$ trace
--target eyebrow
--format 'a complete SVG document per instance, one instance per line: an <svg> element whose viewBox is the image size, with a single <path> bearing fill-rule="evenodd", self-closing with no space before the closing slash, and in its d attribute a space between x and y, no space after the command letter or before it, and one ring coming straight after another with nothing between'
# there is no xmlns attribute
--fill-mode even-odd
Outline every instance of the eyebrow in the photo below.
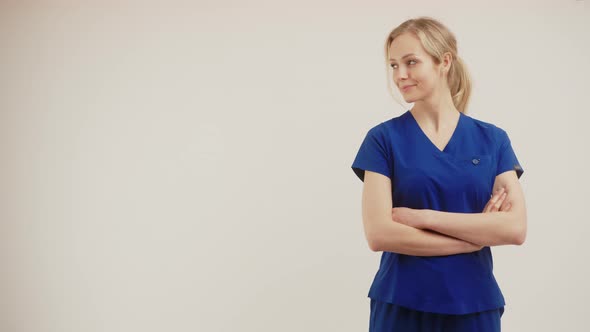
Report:
<svg viewBox="0 0 590 332"><path fill-rule="evenodd" d="M401 58L403 59L410 56L415 56L415 55L414 53L410 53L405 55ZM395 61L395 59L389 59L390 63L392 61Z"/></svg>

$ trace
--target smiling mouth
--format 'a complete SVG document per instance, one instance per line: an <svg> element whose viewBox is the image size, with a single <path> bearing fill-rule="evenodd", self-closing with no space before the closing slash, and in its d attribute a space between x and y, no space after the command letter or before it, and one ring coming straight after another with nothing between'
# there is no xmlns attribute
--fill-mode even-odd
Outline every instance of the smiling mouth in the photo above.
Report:
<svg viewBox="0 0 590 332"><path fill-rule="evenodd" d="M410 85L412 86L407 86L403 88L402 87L402 91L406 91L411 88L415 86L416 85Z"/></svg>

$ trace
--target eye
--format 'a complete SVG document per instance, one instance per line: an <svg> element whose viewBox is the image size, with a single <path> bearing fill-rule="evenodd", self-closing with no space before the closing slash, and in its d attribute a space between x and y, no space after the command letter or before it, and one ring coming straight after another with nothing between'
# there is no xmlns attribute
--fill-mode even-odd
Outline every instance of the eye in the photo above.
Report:
<svg viewBox="0 0 590 332"><path fill-rule="evenodd" d="M410 60L409 59L408 63L412 62L416 62L416 60L412 60L414 59ZM396 69L393 67L397 64L390 64L390 67Z"/></svg>

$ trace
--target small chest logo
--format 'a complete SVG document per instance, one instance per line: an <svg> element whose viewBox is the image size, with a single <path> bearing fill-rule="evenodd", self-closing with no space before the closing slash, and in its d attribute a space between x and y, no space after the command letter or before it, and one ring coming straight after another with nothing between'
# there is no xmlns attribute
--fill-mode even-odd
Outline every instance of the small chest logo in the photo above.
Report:
<svg viewBox="0 0 590 332"><path fill-rule="evenodd" d="M481 159L479 158L475 158L475 156L472 160L472 164L476 166L479 164Z"/></svg>

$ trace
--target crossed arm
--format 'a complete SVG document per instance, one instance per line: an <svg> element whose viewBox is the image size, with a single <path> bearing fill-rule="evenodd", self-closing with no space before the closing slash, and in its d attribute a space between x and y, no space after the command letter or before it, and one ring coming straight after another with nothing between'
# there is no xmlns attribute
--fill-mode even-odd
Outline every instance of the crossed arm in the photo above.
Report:
<svg viewBox="0 0 590 332"><path fill-rule="evenodd" d="M522 244L526 236L526 212L524 196L515 171L504 172L496 177L493 189L505 188L506 194L501 206L485 213L454 213L423 209L412 209L401 207L391 208L391 189L389 179L377 173L367 171L365 175L365 189L363 193L363 220L365 235L372 251L388 251L417 256L436 256L470 252L479 250L484 246L490 246L506 244ZM393 211L389 216L382 215L383 211ZM489 202L484 212L488 209Z"/></svg>
<svg viewBox="0 0 590 332"><path fill-rule="evenodd" d="M425 209L421 210L413 210L405 208L394 208L392 214L392 220L420 229L428 229L473 243L482 246L493 246L510 244L519 245L524 243L526 236L527 220L524 196L515 171L507 171L497 176L494 185L494 190L503 188L506 194L502 207L510 205L510 210L501 209L487 213L452 213Z"/></svg>

